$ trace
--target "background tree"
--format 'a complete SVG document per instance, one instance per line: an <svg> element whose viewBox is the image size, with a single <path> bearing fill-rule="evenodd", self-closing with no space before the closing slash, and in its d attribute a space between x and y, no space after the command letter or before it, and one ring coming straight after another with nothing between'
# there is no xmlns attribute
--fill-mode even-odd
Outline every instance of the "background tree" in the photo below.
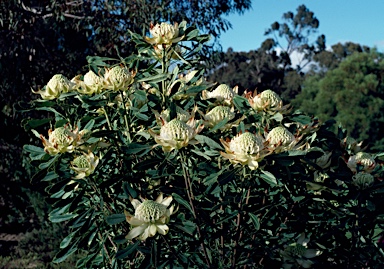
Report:
<svg viewBox="0 0 384 269"><path fill-rule="evenodd" d="M333 118L342 124L347 130L351 136L361 140L365 140L371 145L373 150L382 150L384 147L384 140L382 134L384 130L384 113L382 109L384 105L384 86L383 82L384 70L384 63L383 54L371 49L371 52L356 52L346 58L341 62L337 68L328 71L323 77L319 74L308 76L304 83L302 91L292 103L303 111L317 116L323 121Z"/></svg>

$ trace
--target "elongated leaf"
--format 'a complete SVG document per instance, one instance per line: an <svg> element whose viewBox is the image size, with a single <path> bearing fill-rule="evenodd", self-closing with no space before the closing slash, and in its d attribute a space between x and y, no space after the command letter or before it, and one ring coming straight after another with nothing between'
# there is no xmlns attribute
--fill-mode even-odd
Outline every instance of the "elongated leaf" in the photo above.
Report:
<svg viewBox="0 0 384 269"><path fill-rule="evenodd" d="M53 261L55 263L60 263L64 261L72 254L77 250L77 248L74 243L71 247L63 249L57 253Z"/></svg>
<svg viewBox="0 0 384 269"><path fill-rule="evenodd" d="M188 202L183 199L182 197L175 193L172 193L172 197L175 198L175 199L178 203L182 205L186 208L193 214L194 214L192 209Z"/></svg>
<svg viewBox="0 0 384 269"><path fill-rule="evenodd" d="M45 153L43 148L38 147L33 145L24 145L23 148L26 152L37 154Z"/></svg>
<svg viewBox="0 0 384 269"><path fill-rule="evenodd" d="M137 241L133 244L128 246L127 248L117 251L115 258L118 259L123 259L127 257L133 253L137 248L139 244L140 241Z"/></svg>
<svg viewBox="0 0 384 269"><path fill-rule="evenodd" d="M262 174L260 174L260 176L264 181L273 186L277 185L277 181L274 175L271 173L267 171L261 170Z"/></svg>
<svg viewBox="0 0 384 269"><path fill-rule="evenodd" d="M137 192L129 185L131 184L127 182L123 182L123 190L127 196L128 197L133 197L131 198L136 199L138 196Z"/></svg>
<svg viewBox="0 0 384 269"><path fill-rule="evenodd" d="M51 172L48 172L44 178L43 177L42 181L50 181L54 179L60 177L53 171L49 171Z"/></svg>
<svg viewBox="0 0 384 269"><path fill-rule="evenodd" d="M254 225L256 231L260 229L260 225L259 220L257 216L251 213L248 213L252 221L252 222Z"/></svg>
<svg viewBox="0 0 384 269"><path fill-rule="evenodd" d="M49 216L49 220L54 223L57 223L69 220L77 216L79 214L65 214L63 215L57 215Z"/></svg>
<svg viewBox="0 0 384 269"><path fill-rule="evenodd" d="M217 142L210 138L206 136L202 135L196 135L195 138L197 140L201 143L203 144L207 144L210 148L214 149L218 149L223 150L223 149L220 144L217 143Z"/></svg>
<svg viewBox="0 0 384 269"><path fill-rule="evenodd" d="M106 222L110 225L114 225L122 222L126 219L124 214L112 214L114 215L110 215L106 217Z"/></svg>
<svg viewBox="0 0 384 269"><path fill-rule="evenodd" d="M150 150L152 147L152 145L145 144L145 145L140 144L136 143L132 143L127 146L122 147L121 149L127 154L136 154L142 151Z"/></svg>
<svg viewBox="0 0 384 269"><path fill-rule="evenodd" d="M39 169L45 169L51 166L60 156L61 155L55 155L54 157L47 162L43 163L39 165Z"/></svg>

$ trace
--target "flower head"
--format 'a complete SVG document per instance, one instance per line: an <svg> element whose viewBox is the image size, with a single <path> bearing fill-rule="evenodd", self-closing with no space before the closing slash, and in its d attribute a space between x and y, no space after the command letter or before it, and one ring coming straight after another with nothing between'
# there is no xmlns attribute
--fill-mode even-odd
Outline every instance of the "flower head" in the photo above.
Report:
<svg viewBox="0 0 384 269"><path fill-rule="evenodd" d="M361 171L361 170L369 173L373 171L376 165L376 163L374 159L370 154L362 152L358 152L356 155L350 156L348 160L347 165L351 170L353 172L357 172L357 170Z"/></svg>
<svg viewBox="0 0 384 269"><path fill-rule="evenodd" d="M362 172L359 172L352 177L353 184L359 188L362 189L364 189L370 186L374 183L374 178L371 174Z"/></svg>
<svg viewBox="0 0 384 269"><path fill-rule="evenodd" d="M32 91L35 92L33 93L40 94L43 99L46 100L51 100L59 97L61 93L66 93L72 91L76 84L72 82L62 74L55 74L49 81L46 86L44 90Z"/></svg>
<svg viewBox="0 0 384 269"><path fill-rule="evenodd" d="M234 109L226 106L216 106L206 114L204 115L205 123L208 127L213 127L225 119L228 121L232 120L235 116Z"/></svg>
<svg viewBox="0 0 384 269"><path fill-rule="evenodd" d="M227 152L221 152L222 156L230 160L233 164L239 163L243 165L248 165L250 169L254 170L258 168L258 162L262 160L264 156L264 142L262 137L248 132L244 132L246 133L239 134L230 140L225 141L221 138L220 140L224 147Z"/></svg>
<svg viewBox="0 0 384 269"><path fill-rule="evenodd" d="M195 121L192 117L188 122L184 122L178 119L174 119L168 122L162 119L162 126L158 135L153 130L149 130L150 134L154 137L156 142L163 147L164 152L169 152L175 149L179 149L188 145L189 144L197 142L193 140L196 135L202 130L204 126L202 125L195 127Z"/></svg>
<svg viewBox="0 0 384 269"><path fill-rule="evenodd" d="M172 43L176 43L184 37L182 36L179 37L179 27L177 23L173 25L163 22L164 23L153 25L151 22L150 27L150 32L153 37L152 38L146 37L145 36L145 40L149 43L153 45L155 45L159 48L164 47L162 46L167 47L171 45Z"/></svg>
<svg viewBox="0 0 384 269"><path fill-rule="evenodd" d="M49 136L48 140L42 135L39 135L43 143L45 152L51 155L55 155L59 153L72 152L74 149L74 147L84 142L81 139L85 131L78 132L78 128L72 131L67 128L67 126L63 127L59 127L52 131L51 128L48 132L48 136Z"/></svg>
<svg viewBox="0 0 384 269"><path fill-rule="evenodd" d="M295 268L298 266L305 268L310 268L313 263L310 259L320 255L322 252L318 250L314 249L307 249L307 245L310 239L306 238L304 233L300 235L300 236L296 242L289 245L281 252L284 261L283 268L286 269Z"/></svg>
<svg viewBox="0 0 384 269"><path fill-rule="evenodd" d="M99 162L99 158L92 153L93 152L88 152L88 154L84 153L83 154L83 155L78 156L71 162L71 166L70 168L77 173L77 177L73 177L76 179L80 179L88 176L93 173L95 169Z"/></svg>
<svg viewBox="0 0 384 269"><path fill-rule="evenodd" d="M129 213L130 212L125 211L126 218L127 222L133 226L133 228L126 237L128 239L132 239L138 237L139 240L145 240L146 238L154 236L157 232L163 235L167 234L169 230L168 224L171 216L174 212L174 208L173 204L169 209L168 207L172 201L172 196L163 199L163 195L161 193L155 201L149 200L145 200L142 202L134 198L131 202L135 210L134 216Z"/></svg>
<svg viewBox="0 0 384 269"><path fill-rule="evenodd" d="M362 150L362 147L363 141L362 141L358 143L357 142L355 139L349 136L346 136L340 143L340 145L347 150L349 150L353 152L354 153L356 153Z"/></svg>
<svg viewBox="0 0 384 269"><path fill-rule="evenodd" d="M204 99L208 99L213 98L219 100L217 101L222 101L226 103L231 103L233 98L237 94L238 88L237 86L232 89L227 85L225 84L220 84L216 89L211 92L209 92L205 90L202 93L203 100Z"/></svg>
<svg viewBox="0 0 384 269"><path fill-rule="evenodd" d="M80 87L77 91L81 93L84 94L92 95L90 94L96 93L96 94L101 92L103 88L103 78L97 75L91 70L89 70L84 76L83 81L77 79L77 83L81 84L80 85Z"/></svg>
<svg viewBox="0 0 384 269"><path fill-rule="evenodd" d="M247 98L251 107L257 111L265 111L272 112L288 110L287 109L288 106L283 106L282 100L281 100L280 96L273 91L271 90L266 90L257 95L255 91L253 94L250 92L246 94L246 98Z"/></svg>
<svg viewBox="0 0 384 269"><path fill-rule="evenodd" d="M135 75L135 73L133 73L129 72L127 68L118 66L116 66L110 69L107 69L104 75L104 87L115 91L122 90L127 90L129 85L133 84L133 79Z"/></svg>

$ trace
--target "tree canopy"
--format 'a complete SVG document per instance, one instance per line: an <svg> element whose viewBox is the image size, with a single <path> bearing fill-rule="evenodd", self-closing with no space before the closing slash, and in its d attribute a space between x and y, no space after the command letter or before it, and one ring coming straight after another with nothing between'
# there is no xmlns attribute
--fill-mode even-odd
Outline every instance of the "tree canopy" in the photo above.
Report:
<svg viewBox="0 0 384 269"><path fill-rule="evenodd" d="M320 74L316 74L308 77L305 81L303 85L302 91L292 103L295 106L306 112L317 116L323 121L333 118L340 123L346 128L350 135L361 140L365 140L372 145L374 150L382 150L384 147L384 141L382 135L384 128L384 113L382 109L384 105L384 86L383 82L384 70L384 55L372 49L370 52L356 52L341 61L338 67L325 73L324 77Z"/></svg>

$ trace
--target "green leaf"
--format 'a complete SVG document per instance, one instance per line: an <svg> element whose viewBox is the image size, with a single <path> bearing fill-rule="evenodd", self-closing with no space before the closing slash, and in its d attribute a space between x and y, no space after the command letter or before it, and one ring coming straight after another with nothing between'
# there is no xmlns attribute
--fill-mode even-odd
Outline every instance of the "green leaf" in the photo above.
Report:
<svg viewBox="0 0 384 269"><path fill-rule="evenodd" d="M139 244L140 241L137 241L133 244L128 246L127 248L117 251L115 258L118 259L123 259L127 257L133 253L137 248Z"/></svg>
<svg viewBox="0 0 384 269"><path fill-rule="evenodd" d="M182 198L182 197L175 193L172 193L172 197L175 198L175 199L178 203L182 205L186 208L193 214L194 214L194 213L189 203Z"/></svg>
<svg viewBox="0 0 384 269"><path fill-rule="evenodd" d="M70 233L67 237L64 238L60 244L60 248L62 249L67 247L71 241L74 235L74 233Z"/></svg>
<svg viewBox="0 0 384 269"><path fill-rule="evenodd" d="M146 145L144 145L136 143L132 143L127 146L124 146L120 148L127 154L136 154L141 152L142 151L149 152L147 151L151 150L153 145L144 144Z"/></svg>
<svg viewBox="0 0 384 269"><path fill-rule="evenodd" d="M38 147L33 145L24 145L23 148L26 152L37 154L45 153L43 148Z"/></svg>
<svg viewBox="0 0 384 269"><path fill-rule="evenodd" d="M93 119L89 121L83 129L86 130L92 130L93 127L95 123L95 120Z"/></svg>
<svg viewBox="0 0 384 269"><path fill-rule="evenodd" d="M266 182L272 186L276 186L277 185L277 181L275 177L272 173L268 172L269 171L259 170L263 173L259 175L261 176L260 177Z"/></svg>
<svg viewBox="0 0 384 269"><path fill-rule="evenodd" d="M154 76L150 75L147 77L142 78L136 81L139 82L156 83L163 81L169 77L171 75L167 73L161 74L161 73L159 74Z"/></svg>
<svg viewBox="0 0 384 269"><path fill-rule="evenodd" d="M176 227L185 232L191 235L193 235L196 228L196 224L190 221L184 221L183 220L182 225L175 225Z"/></svg>
<svg viewBox="0 0 384 269"><path fill-rule="evenodd" d="M24 126L27 130L32 129L45 124L48 123L53 119L51 118L46 118L42 119L33 119L28 121Z"/></svg>
<svg viewBox="0 0 384 269"><path fill-rule="evenodd" d="M61 155L55 155L54 157L47 162L43 163L39 165L39 169L45 169L51 166L60 156Z"/></svg>
<svg viewBox="0 0 384 269"><path fill-rule="evenodd" d="M224 173L218 176L218 181L220 185L224 185L231 181L234 177L236 172L236 169L232 169L232 170L227 171Z"/></svg>
<svg viewBox="0 0 384 269"><path fill-rule="evenodd" d="M195 138L198 141L203 144L207 144L210 148L223 150L223 149L220 144L217 143L217 142L210 138L206 136L202 135L196 135Z"/></svg>
<svg viewBox="0 0 384 269"><path fill-rule="evenodd" d="M258 231L260 229L260 225L259 220L257 216L251 213L248 213L254 225L255 230Z"/></svg>
<svg viewBox="0 0 384 269"><path fill-rule="evenodd" d="M106 217L106 222L110 225L114 225L122 222L125 221L126 218L124 214L112 214L114 215L110 215Z"/></svg>
<svg viewBox="0 0 384 269"><path fill-rule="evenodd" d="M51 172L48 172L44 178L43 177L42 181L50 181L54 179L59 177L59 175L58 175L53 171L49 171Z"/></svg>
<svg viewBox="0 0 384 269"><path fill-rule="evenodd" d="M55 263L60 263L64 261L72 254L77 250L77 248L74 243L70 248L64 249L63 249L57 253L53 261Z"/></svg>
<svg viewBox="0 0 384 269"><path fill-rule="evenodd" d="M49 216L49 220L54 223L57 223L69 220L79 215L77 214L66 214L62 215L57 215Z"/></svg>
<svg viewBox="0 0 384 269"><path fill-rule="evenodd" d="M126 197L133 197L131 198L136 199L138 196L137 192L131 187L129 182L123 182L123 189L124 193L128 196Z"/></svg>

